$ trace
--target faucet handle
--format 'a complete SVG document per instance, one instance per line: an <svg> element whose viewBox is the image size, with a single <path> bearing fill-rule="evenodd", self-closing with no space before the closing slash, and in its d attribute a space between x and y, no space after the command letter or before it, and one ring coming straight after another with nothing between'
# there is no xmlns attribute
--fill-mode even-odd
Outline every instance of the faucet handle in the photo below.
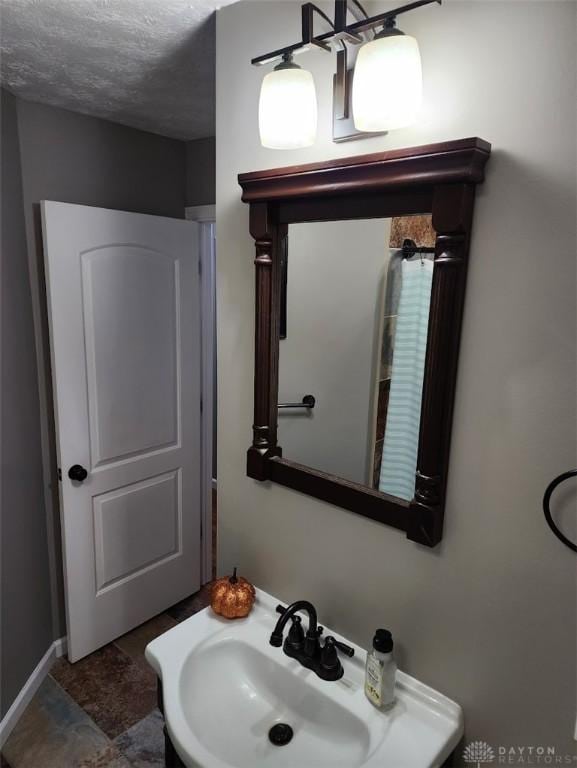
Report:
<svg viewBox="0 0 577 768"><path fill-rule="evenodd" d="M351 658L354 656L355 652L354 648L351 647L344 643L333 638L331 638L338 649L348 657Z"/></svg>
<svg viewBox="0 0 577 768"><path fill-rule="evenodd" d="M274 632L273 632L270 637L269 642L271 646L276 647L281 647L283 644L283 638L282 633Z"/></svg>

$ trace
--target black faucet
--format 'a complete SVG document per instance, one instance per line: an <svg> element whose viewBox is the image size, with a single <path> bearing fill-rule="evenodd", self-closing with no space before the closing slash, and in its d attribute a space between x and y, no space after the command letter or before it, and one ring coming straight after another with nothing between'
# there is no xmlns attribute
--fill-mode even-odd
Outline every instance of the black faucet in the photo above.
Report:
<svg viewBox="0 0 577 768"><path fill-rule="evenodd" d="M276 609L281 615L270 637L270 644L276 647L283 646L283 650L286 655L297 660L303 666L313 671L320 677L325 680L331 681L340 679L343 675L344 671L337 653L337 648L351 658L354 654L354 649L330 636L326 637L324 645L321 645L320 638L323 631L323 627L318 626L316 609L309 601L300 600L291 604L288 608L278 604ZM308 614L309 622L306 634L303 628L301 617L295 614L302 610ZM283 645L283 631L290 618L292 624Z"/></svg>

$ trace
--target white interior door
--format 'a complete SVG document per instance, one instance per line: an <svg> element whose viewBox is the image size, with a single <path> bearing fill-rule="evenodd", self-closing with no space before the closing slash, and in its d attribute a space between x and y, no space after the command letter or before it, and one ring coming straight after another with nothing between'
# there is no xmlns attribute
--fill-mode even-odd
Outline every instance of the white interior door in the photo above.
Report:
<svg viewBox="0 0 577 768"><path fill-rule="evenodd" d="M42 202L42 213L50 328L58 456L61 475L60 491L69 657L73 662L196 591L200 585L200 392L201 372L200 309L197 226L194 222L52 202ZM75 465L77 480L68 474Z"/></svg>

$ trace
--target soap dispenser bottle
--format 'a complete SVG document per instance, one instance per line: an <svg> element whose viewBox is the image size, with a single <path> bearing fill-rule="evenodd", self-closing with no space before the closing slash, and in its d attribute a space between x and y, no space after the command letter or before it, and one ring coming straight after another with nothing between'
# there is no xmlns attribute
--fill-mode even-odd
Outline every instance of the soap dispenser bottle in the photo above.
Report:
<svg viewBox="0 0 577 768"><path fill-rule="evenodd" d="M393 655L393 639L391 633L385 629L377 629L373 641L373 648L367 654L365 676L365 692L367 697L373 705L380 709L385 710L393 706L396 674L397 667Z"/></svg>

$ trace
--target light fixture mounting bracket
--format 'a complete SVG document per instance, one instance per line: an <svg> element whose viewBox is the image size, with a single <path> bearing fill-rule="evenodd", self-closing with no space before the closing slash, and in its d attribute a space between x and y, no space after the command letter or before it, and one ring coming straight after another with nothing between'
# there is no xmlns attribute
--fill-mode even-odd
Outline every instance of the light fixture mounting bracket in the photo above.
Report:
<svg viewBox="0 0 577 768"><path fill-rule="evenodd" d="M331 43L338 45L337 56L337 68L333 83L333 141L338 142L375 135L357 131L354 127L351 109L351 97L352 71L349 67L347 44L357 46L366 41L362 34L382 27L388 29L394 28L396 18L405 13L433 3L441 4L443 0L417 0L389 11L369 17L359 0L335 0L334 18L333 22L320 8L309 1L301 6L301 15L302 37L300 41L251 59L251 65L258 66L274 63L316 48L328 52L332 50ZM315 14L321 17L330 27L330 31L318 35L314 35L314 22ZM355 20L347 25L349 13Z"/></svg>
<svg viewBox="0 0 577 768"><path fill-rule="evenodd" d="M301 6L302 34L302 39L298 42L256 57L251 60L251 65L260 66L272 63L287 54L297 55L309 50L313 46L326 50L330 50L330 43L334 41L344 41L353 44L359 44L363 42L362 33L375 29L400 15L417 8L435 3L441 4L442 0L418 0L389 11L369 17L358 0L335 0L334 22L330 20L324 12L312 3L306 3ZM330 31L314 36L313 31L314 12L320 15L331 27ZM352 14L355 19L352 23L346 24L348 12Z"/></svg>

